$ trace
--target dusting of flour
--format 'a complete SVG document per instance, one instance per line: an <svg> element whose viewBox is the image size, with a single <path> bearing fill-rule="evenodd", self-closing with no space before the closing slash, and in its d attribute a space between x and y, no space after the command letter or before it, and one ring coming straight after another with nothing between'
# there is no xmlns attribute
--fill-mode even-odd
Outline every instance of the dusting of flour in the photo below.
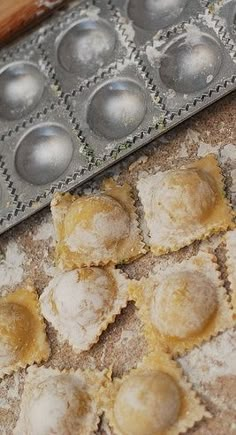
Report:
<svg viewBox="0 0 236 435"><path fill-rule="evenodd" d="M47 240L51 238L53 242L54 238L54 229L52 221L44 221L40 226L36 234L34 234L33 239L35 241L42 241Z"/></svg>
<svg viewBox="0 0 236 435"><path fill-rule="evenodd" d="M201 348L197 348L185 356L180 358L179 362L180 362L185 372L192 383L196 386L201 386L205 384L212 383L218 378L222 376L236 376L236 355L235 334L234 330L227 331L201 346Z"/></svg>
<svg viewBox="0 0 236 435"><path fill-rule="evenodd" d="M1 286L14 286L20 283L23 279L24 275L24 271L23 266L26 261L26 256L24 252L20 248L16 242L10 241L7 246L5 253L5 258L2 258L0 265L0 282Z"/></svg>

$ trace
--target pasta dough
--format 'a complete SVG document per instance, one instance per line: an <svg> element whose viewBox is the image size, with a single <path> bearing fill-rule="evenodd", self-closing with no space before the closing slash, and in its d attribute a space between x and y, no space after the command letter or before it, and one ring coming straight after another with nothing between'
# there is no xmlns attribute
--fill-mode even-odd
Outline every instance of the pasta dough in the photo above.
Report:
<svg viewBox="0 0 236 435"><path fill-rule="evenodd" d="M77 197L67 194L64 195L56 194L51 204L51 207L57 239L57 255L59 266L66 270L84 266L114 264L130 261L140 256L145 252L143 244L140 237L135 210L131 194L131 189L127 184L123 186L117 186L113 180L107 180L103 185L103 189L100 194Z"/></svg>
<svg viewBox="0 0 236 435"><path fill-rule="evenodd" d="M65 371L61 372L55 369L41 367L37 368L34 366L28 369L22 400L20 416L18 421L14 430L14 435L49 435L53 434L62 435L73 435L76 433L82 435L92 435L97 428L101 411L100 412L94 399L94 393L100 388L106 377L106 372L86 371L77 370Z"/></svg>
<svg viewBox="0 0 236 435"><path fill-rule="evenodd" d="M131 282L129 288L130 296L135 302L139 309L138 314L143 323L144 333L151 347L155 350L158 344L174 355L183 353L222 331L233 326L233 316L222 281L220 280L216 258L208 252L200 251L198 255L182 262L168 267L164 270L155 270L149 278Z"/></svg>
<svg viewBox="0 0 236 435"><path fill-rule="evenodd" d="M116 435L176 435L184 432L196 422L209 415L205 410L192 390L190 385L183 379L181 371L173 360L160 350L151 353L147 356L139 363L137 368L133 369L121 379L114 378L112 382L107 382L104 386L101 394L97 399L100 405L104 410L107 418Z"/></svg>
<svg viewBox="0 0 236 435"><path fill-rule="evenodd" d="M37 295L36 291L30 286L26 286L0 299L0 375L9 374L14 371L29 364L38 363L48 359L50 351L45 332L45 326L39 310Z"/></svg>
<svg viewBox="0 0 236 435"><path fill-rule="evenodd" d="M79 270L77 269L61 273L52 279L48 286L44 291L40 298L42 310L45 317L55 328L59 333L63 340L68 340L77 352L79 352L89 349L99 338L103 330L107 328L108 324L114 321L116 315L120 313L121 309L127 305L128 297L128 281L124 275L118 270L108 266L104 268L86 268Z"/></svg>
<svg viewBox="0 0 236 435"><path fill-rule="evenodd" d="M149 233L149 242L152 252L157 255L161 255L168 252L176 251L185 246L190 244L195 240L204 239L212 234L234 227L232 211L224 195L224 189L221 172L216 159L213 155L209 155L180 169L159 172L154 175L150 175L138 182L138 188L141 201L143 205L145 217Z"/></svg>

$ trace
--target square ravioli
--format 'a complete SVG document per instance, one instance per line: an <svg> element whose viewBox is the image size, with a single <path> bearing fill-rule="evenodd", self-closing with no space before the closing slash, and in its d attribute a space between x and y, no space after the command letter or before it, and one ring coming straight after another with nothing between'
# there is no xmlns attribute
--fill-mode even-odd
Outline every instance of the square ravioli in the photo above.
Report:
<svg viewBox="0 0 236 435"><path fill-rule="evenodd" d="M117 264L133 260L145 253L144 246L141 240L134 204L131 192L131 187L127 184L121 186L116 184L113 180L109 179L102 184L102 193L80 196L73 196L68 193L64 195L57 193L51 203L51 208L55 229L57 242L56 253L59 267L65 270L72 269L77 267L105 265L109 263Z"/></svg>
<svg viewBox="0 0 236 435"><path fill-rule="evenodd" d="M67 340L77 353L90 349L92 345L98 341L101 334L120 312L127 304L128 298L128 286L129 280L119 271L110 266L102 268L98 267L77 269L60 273L51 280L48 286L41 295L40 300L42 312L44 316L53 326L58 332L62 340Z"/></svg>
<svg viewBox="0 0 236 435"><path fill-rule="evenodd" d="M176 435L185 432L204 417L210 417L210 415L200 403L190 385L183 377L181 370L173 360L163 353L151 353L140 363L136 369L133 369L121 379L116 378L111 382L106 384L98 399L104 411L110 425L113 429L115 435Z"/></svg>
<svg viewBox="0 0 236 435"><path fill-rule="evenodd" d="M94 398L95 392L100 388L106 377L106 372L73 370L60 372L56 369L42 367L38 368L33 366L28 369L21 404L20 415L13 433L15 435L31 434L36 435L50 435L54 434L61 435L69 434L92 435L96 430L98 426L100 413Z"/></svg>
<svg viewBox="0 0 236 435"><path fill-rule="evenodd" d="M197 256L168 267L164 270L155 272L147 279L143 278L140 282L132 282L129 289L131 299L135 300L136 305L139 309L138 314L143 323L144 333L151 347L155 349L159 346L174 355L179 355L226 329L233 326L233 313L228 301L226 291L220 278L215 256L205 252L200 252Z"/></svg>
<svg viewBox="0 0 236 435"><path fill-rule="evenodd" d="M145 218L149 233L149 242L152 252L157 255L161 255L170 252L176 251L185 246L190 245L193 241L203 239L215 233L229 229L234 227L232 210L224 194L224 187L222 175L216 159L214 155L209 155L178 169L158 172L154 175L151 175L139 180L138 185L139 194L144 210Z"/></svg>
<svg viewBox="0 0 236 435"><path fill-rule="evenodd" d="M227 249L226 258L227 256L226 262L228 275L228 279L230 283L231 295L231 300L233 308L234 316L234 320L236 320L236 230L234 230L226 233L225 237L226 245L226 251Z"/></svg>
<svg viewBox="0 0 236 435"><path fill-rule="evenodd" d="M35 290L30 286L26 284L25 288L20 288L12 293L0 298L0 378L5 374L10 374L18 369L34 363L39 363L48 359L50 350L45 331L45 325L39 310L38 296Z"/></svg>

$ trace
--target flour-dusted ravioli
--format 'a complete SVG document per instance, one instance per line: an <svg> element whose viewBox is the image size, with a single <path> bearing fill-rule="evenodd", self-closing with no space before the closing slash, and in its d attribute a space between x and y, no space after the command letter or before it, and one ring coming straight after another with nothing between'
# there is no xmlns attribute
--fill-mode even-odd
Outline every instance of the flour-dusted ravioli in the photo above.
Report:
<svg viewBox="0 0 236 435"><path fill-rule="evenodd" d="M149 343L155 349L159 344L174 355L183 353L229 327L233 326L233 314L228 301L226 292L220 279L216 258L208 252L200 252L198 255L180 263L154 273L147 279L143 278L140 282L134 281L130 284L130 297L134 299L139 310L138 312L144 326L144 332Z"/></svg>
<svg viewBox="0 0 236 435"><path fill-rule="evenodd" d="M233 308L234 316L234 320L236 320L236 230L234 230L226 233L225 237L227 254L226 252L227 259L226 262L228 274L228 279L230 283L231 295L231 300Z"/></svg>
<svg viewBox="0 0 236 435"><path fill-rule="evenodd" d="M157 255L161 255L168 252L176 251L185 246L190 244L195 240L203 239L215 233L235 227L232 217L232 211L224 195L224 187L221 172L216 159L214 155L209 155L201 159L193 162L179 169L160 172L142 179L138 183L138 187L139 193L144 209L145 218L149 232L149 242L152 252Z"/></svg>
<svg viewBox="0 0 236 435"><path fill-rule="evenodd" d="M53 278L40 297L41 306L44 317L54 326L63 340L67 340L77 352L87 350L97 341L102 332L107 328L108 324L114 321L116 315L120 313L121 309L127 305L128 297L128 285L129 281L120 271L108 266L103 268L98 267L78 269L70 271L63 272Z"/></svg>
<svg viewBox="0 0 236 435"><path fill-rule="evenodd" d="M50 350L45 331L45 327L42 316L39 311L39 305L36 291L30 286L26 284L25 288L21 288L12 293L0 298L0 378L5 374L9 374L34 362L39 363L48 359Z"/></svg>
<svg viewBox="0 0 236 435"><path fill-rule="evenodd" d="M112 179L104 181L101 193L81 196L73 196L68 193L64 195L57 193L51 203L51 209L56 233L57 243L56 252L58 263L61 268L66 270L84 266L114 264L122 263L136 258L145 253L144 246L141 240L130 186L126 184L122 186L117 185Z"/></svg>
<svg viewBox="0 0 236 435"><path fill-rule="evenodd" d="M98 391L106 378L106 372L73 370L60 372L59 370L50 368L32 366L28 369L22 398L20 414L18 421L14 430L14 435L72 435L76 434L83 435L91 435L96 431L99 421L99 415L101 414L94 399L94 393Z"/></svg>
<svg viewBox="0 0 236 435"><path fill-rule="evenodd" d="M168 354L161 353L151 353L139 364L137 368L132 370L121 379L114 378L112 382L106 384L103 392L98 399L100 402L110 425L113 429L116 435L176 435L184 432L205 416L210 416L209 414L201 404L188 383L184 379L181 371L175 362L168 357Z"/></svg>

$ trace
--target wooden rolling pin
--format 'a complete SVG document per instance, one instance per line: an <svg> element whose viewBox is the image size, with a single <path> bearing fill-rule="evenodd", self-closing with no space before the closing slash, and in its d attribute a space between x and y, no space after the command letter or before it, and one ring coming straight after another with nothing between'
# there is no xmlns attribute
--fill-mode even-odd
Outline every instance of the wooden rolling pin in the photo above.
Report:
<svg viewBox="0 0 236 435"><path fill-rule="evenodd" d="M64 2L69 0L0 0L0 46L4 45L8 40L12 38L27 27L34 24L40 20L44 18L45 15L53 11L53 9L60 6Z"/></svg>

